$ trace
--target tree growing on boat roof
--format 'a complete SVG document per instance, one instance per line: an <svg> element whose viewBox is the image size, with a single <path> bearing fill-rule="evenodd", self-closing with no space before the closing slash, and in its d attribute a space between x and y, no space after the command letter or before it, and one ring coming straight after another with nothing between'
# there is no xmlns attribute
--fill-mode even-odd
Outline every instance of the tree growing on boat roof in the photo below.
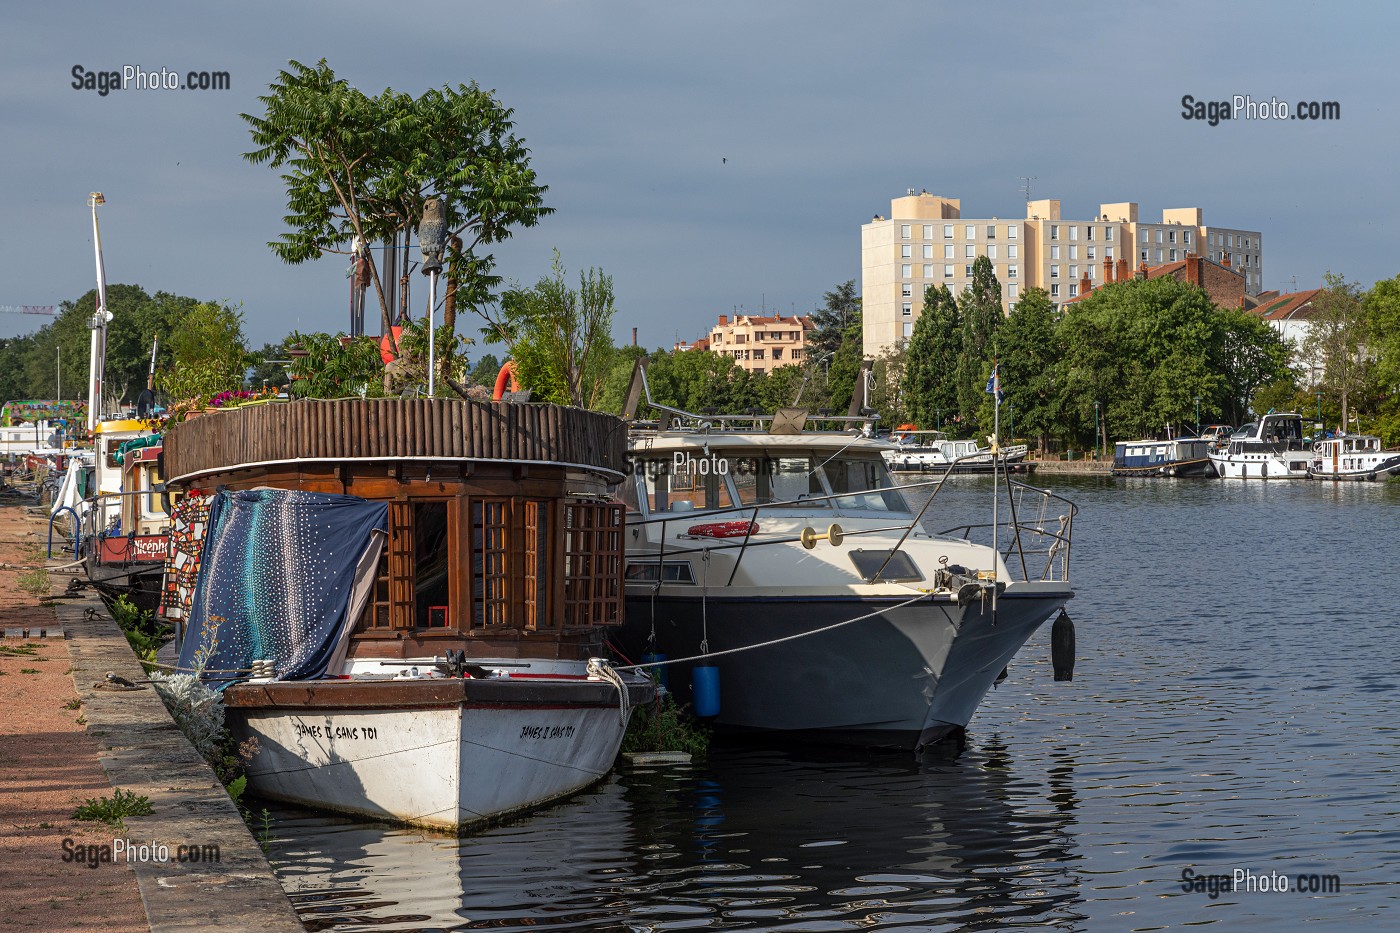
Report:
<svg viewBox="0 0 1400 933"><path fill-rule="evenodd" d="M486 305L499 284L494 257L485 247L508 238L516 227L531 227L553 210L542 205L546 187L537 182L524 141L513 134L512 111L474 83L429 90L418 98L389 89L372 98L339 79L323 58L313 67L292 60L261 98L264 115L242 114L256 148L243 155L249 162L283 170L290 230L268 245L283 262L295 264L332 254L350 255L356 238L365 245L401 236L403 245L419 221L425 199L433 195L443 201L449 238L447 274L457 303L472 307ZM396 283L385 283L371 251L367 258L370 277L381 311L382 333L391 334L388 291Z"/></svg>
<svg viewBox="0 0 1400 933"><path fill-rule="evenodd" d="M517 379L540 400L589 408L598 404L613 352L611 329L616 310L612 277L595 268L580 273L578 289L570 288L559 252L555 249L550 273L528 288L511 288L503 294L498 307L475 305L473 309L486 324L482 331L487 343L505 343L514 362Z"/></svg>

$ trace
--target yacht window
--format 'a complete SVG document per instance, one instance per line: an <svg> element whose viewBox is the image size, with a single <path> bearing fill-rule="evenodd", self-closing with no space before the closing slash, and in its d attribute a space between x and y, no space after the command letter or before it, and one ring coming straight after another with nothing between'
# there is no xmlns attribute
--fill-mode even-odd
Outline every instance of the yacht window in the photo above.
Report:
<svg viewBox="0 0 1400 933"><path fill-rule="evenodd" d="M731 475L741 504L747 506L783 503L777 507L806 508L827 508L829 503L823 498L826 494L811 458L803 457L738 458L729 458ZM815 497L817 501L795 501Z"/></svg>
<svg viewBox="0 0 1400 933"><path fill-rule="evenodd" d="M866 582L873 582L878 572L880 582L914 582L923 581L924 577L907 553L903 551L879 550L866 550L857 548L850 551L849 556L857 571Z"/></svg>
<svg viewBox="0 0 1400 933"><path fill-rule="evenodd" d="M626 582L657 582L659 570L662 582L692 584L696 583L691 561L674 561L666 560L660 569L656 561L633 561L628 563L626 569Z"/></svg>
<svg viewBox="0 0 1400 933"><path fill-rule="evenodd" d="M834 500L838 508L844 510L865 510L907 512L907 506L900 492L896 490L882 459L839 457L826 462L823 468L833 494L859 493L863 495L847 495Z"/></svg>
<svg viewBox="0 0 1400 933"><path fill-rule="evenodd" d="M678 465L673 459L645 461L641 463L643 488L651 514L713 510L730 508L734 505L724 476L720 471L723 458L717 456L688 460ZM733 469L727 462L723 467Z"/></svg>

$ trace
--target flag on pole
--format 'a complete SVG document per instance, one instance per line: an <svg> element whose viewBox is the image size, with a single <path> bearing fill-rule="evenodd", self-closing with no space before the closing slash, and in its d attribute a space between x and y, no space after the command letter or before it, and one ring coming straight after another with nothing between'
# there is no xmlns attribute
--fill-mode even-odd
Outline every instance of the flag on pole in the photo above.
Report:
<svg viewBox="0 0 1400 933"><path fill-rule="evenodd" d="M1001 403L1004 399L1004 393L1000 384L999 375L999 363L994 365L993 369L985 388L986 393L994 395L997 403Z"/></svg>

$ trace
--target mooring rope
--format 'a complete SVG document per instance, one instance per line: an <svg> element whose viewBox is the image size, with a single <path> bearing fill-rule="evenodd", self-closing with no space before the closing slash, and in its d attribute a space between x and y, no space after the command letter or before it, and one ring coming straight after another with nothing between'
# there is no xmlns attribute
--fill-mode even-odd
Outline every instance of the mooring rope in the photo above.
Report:
<svg viewBox="0 0 1400 933"><path fill-rule="evenodd" d="M878 609L872 612L820 628L751 645L698 655L686 658L670 659L654 662L622 666L616 669L631 671L708 659L763 648L828 632L851 624L869 619L932 597L933 594L921 593L919 595L897 604Z"/></svg>

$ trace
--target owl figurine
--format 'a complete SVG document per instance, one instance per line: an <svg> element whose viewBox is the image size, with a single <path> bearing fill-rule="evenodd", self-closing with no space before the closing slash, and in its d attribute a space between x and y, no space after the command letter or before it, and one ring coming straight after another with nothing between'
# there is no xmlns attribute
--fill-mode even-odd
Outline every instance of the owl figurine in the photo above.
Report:
<svg viewBox="0 0 1400 933"><path fill-rule="evenodd" d="M443 254L447 233L446 223L442 202L434 197L425 202L417 234L422 256L422 271L424 275L441 272Z"/></svg>

